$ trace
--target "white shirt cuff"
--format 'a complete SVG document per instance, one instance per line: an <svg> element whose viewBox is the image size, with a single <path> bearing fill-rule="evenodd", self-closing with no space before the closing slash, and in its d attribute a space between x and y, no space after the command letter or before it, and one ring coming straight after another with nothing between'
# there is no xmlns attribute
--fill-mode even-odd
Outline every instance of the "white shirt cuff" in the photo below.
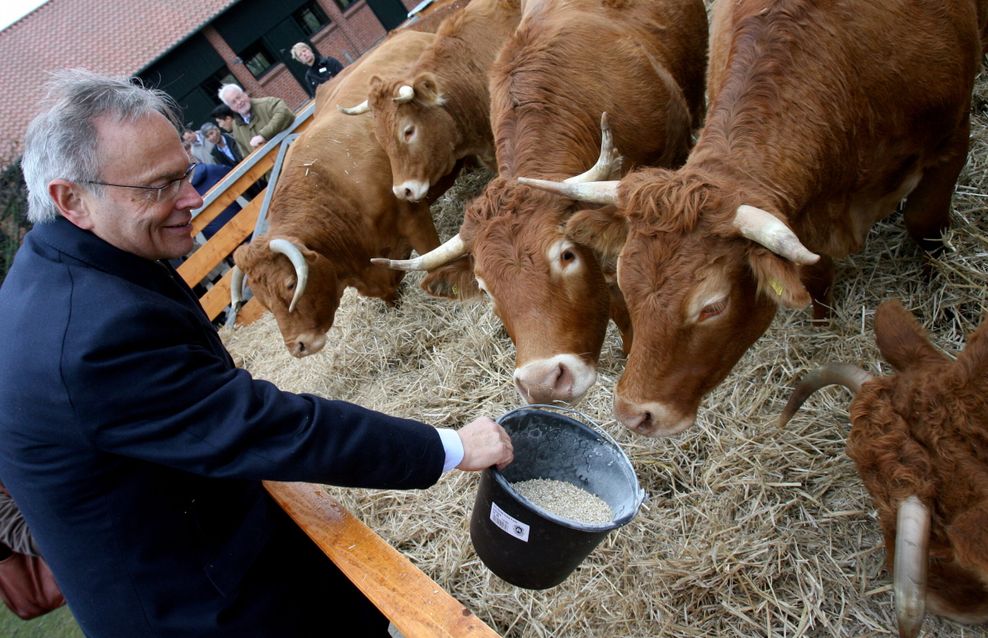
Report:
<svg viewBox="0 0 988 638"><path fill-rule="evenodd" d="M454 430L446 428L436 428L440 436L445 452L445 461L443 469L443 473L448 472L456 467L463 460L464 454L464 450L462 442L458 433Z"/></svg>

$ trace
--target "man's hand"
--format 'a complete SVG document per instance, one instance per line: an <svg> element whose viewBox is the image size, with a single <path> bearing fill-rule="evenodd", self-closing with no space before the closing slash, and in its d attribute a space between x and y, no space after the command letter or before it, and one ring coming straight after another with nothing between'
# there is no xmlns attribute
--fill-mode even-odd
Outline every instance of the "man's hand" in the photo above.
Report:
<svg viewBox="0 0 988 638"><path fill-rule="evenodd" d="M252 148L256 148L264 144L267 140L263 136L259 135L256 135L250 139L250 144Z"/></svg>
<svg viewBox="0 0 988 638"><path fill-rule="evenodd" d="M465 471L480 471L495 465L501 470L513 461L513 449L510 437L501 426L488 417L479 417L459 430L457 432L462 442L464 450L464 458L456 468Z"/></svg>

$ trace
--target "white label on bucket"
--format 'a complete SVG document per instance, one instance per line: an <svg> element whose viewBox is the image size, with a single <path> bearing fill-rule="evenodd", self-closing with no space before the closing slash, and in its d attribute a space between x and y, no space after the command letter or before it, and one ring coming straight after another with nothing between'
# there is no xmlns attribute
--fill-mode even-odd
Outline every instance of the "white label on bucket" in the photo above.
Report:
<svg viewBox="0 0 988 638"><path fill-rule="evenodd" d="M495 525L511 535L525 542L528 542L529 534L529 525L525 524L509 515L492 502L491 507L490 519Z"/></svg>

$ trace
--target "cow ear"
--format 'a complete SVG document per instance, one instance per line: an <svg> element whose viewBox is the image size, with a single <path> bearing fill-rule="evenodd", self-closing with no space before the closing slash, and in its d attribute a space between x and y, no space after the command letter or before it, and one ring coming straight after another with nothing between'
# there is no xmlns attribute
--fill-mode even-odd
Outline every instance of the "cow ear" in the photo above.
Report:
<svg viewBox="0 0 988 638"><path fill-rule="evenodd" d="M790 308L803 308L810 304L812 298L799 277L799 267L790 261L762 248L756 248L749 251L748 260L758 286L758 294L764 294L774 301L778 305Z"/></svg>
<svg viewBox="0 0 988 638"><path fill-rule="evenodd" d="M616 207L611 204L600 208L580 210L570 216L566 223L565 231L567 238L575 242L589 247L597 253L609 259L615 258L619 255L627 237L627 220L623 215L619 214Z"/></svg>
<svg viewBox="0 0 988 638"><path fill-rule="evenodd" d="M233 254L233 258L235 265L239 267L242 271L246 271L248 269L251 262L250 255L251 247L252 243L246 243L237 247Z"/></svg>
<svg viewBox="0 0 988 638"><path fill-rule="evenodd" d="M444 101L437 79L432 73L427 72L423 72L416 77L413 83L416 99L421 102L428 105L441 105Z"/></svg>
<svg viewBox="0 0 988 638"><path fill-rule="evenodd" d="M473 260L469 254L431 271L424 277L420 287L429 294L435 297L460 300L479 296L481 292L473 272Z"/></svg>
<svg viewBox="0 0 988 638"><path fill-rule="evenodd" d="M930 343L926 332L913 315L897 300L889 300L880 304L876 311L874 326L877 344L882 355L898 372L911 366L947 362L948 358Z"/></svg>
<svg viewBox="0 0 988 638"><path fill-rule="evenodd" d="M373 110L381 110L381 103L386 97L385 92L387 88L385 80L380 75L374 74L369 80L368 87L367 100ZM377 109L372 108L377 104Z"/></svg>

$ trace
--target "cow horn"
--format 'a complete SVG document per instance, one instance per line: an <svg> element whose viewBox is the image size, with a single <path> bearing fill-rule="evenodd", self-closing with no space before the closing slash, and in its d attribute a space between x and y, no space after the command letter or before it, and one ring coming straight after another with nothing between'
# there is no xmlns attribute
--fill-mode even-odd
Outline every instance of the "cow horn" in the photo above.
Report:
<svg viewBox="0 0 988 638"><path fill-rule="evenodd" d="M368 100L364 100L363 102L352 107L345 107L339 104L336 105L337 110L345 114L352 115L359 115L370 111Z"/></svg>
<svg viewBox="0 0 988 638"><path fill-rule="evenodd" d="M429 252L414 259L402 260L393 260L386 258L372 258L371 263L388 267L397 270L411 271L415 270L430 271L466 254L468 249L458 233L443 244Z"/></svg>
<svg viewBox="0 0 988 638"><path fill-rule="evenodd" d="M231 304L232 311L235 313L239 311L244 302L244 273L238 266L234 265L231 270L230 286Z"/></svg>
<svg viewBox="0 0 988 638"><path fill-rule="evenodd" d="M308 265L304 257L298 247L290 241L280 238L276 238L269 241L269 247L272 252L285 255L291 262L295 268L296 276L296 284L293 297L289 306L289 314L293 311L302 295L306 287L308 275Z"/></svg>
<svg viewBox="0 0 988 638"><path fill-rule="evenodd" d="M828 385L841 385L847 388L856 395L860 389L862 384L872 379L870 374L854 365L846 364L829 364L805 376L795 388L781 414L778 423L779 428L785 426L802 404L816 391Z"/></svg>
<svg viewBox="0 0 988 638"><path fill-rule="evenodd" d="M396 103L407 103L414 99L414 88L409 85L400 85L397 96L393 98Z"/></svg>
<svg viewBox="0 0 988 638"><path fill-rule="evenodd" d="M613 142L613 135L609 126L607 113L603 112L601 116L601 145L600 154L595 164L587 171L579 175L568 178L563 181L568 184L599 181L618 177L621 173L623 158L617 151Z"/></svg>
<svg viewBox="0 0 988 638"><path fill-rule="evenodd" d="M926 581L928 558L928 543L930 527L930 511L914 494L900 503L897 514L896 541L894 560L894 581L895 603L900 638L914 638L920 630L925 614Z"/></svg>
<svg viewBox="0 0 988 638"><path fill-rule="evenodd" d="M739 231L741 235L763 246L776 254L797 264L806 265L816 263L819 259L819 255L811 252L802 244L794 232L783 222L767 211L750 205L742 205L737 208L734 225Z"/></svg>
<svg viewBox="0 0 988 638"><path fill-rule="evenodd" d="M575 183L565 181L561 182L523 177L519 177L517 182L579 201L603 204L616 204L618 200L617 190L619 181L599 181Z"/></svg>

